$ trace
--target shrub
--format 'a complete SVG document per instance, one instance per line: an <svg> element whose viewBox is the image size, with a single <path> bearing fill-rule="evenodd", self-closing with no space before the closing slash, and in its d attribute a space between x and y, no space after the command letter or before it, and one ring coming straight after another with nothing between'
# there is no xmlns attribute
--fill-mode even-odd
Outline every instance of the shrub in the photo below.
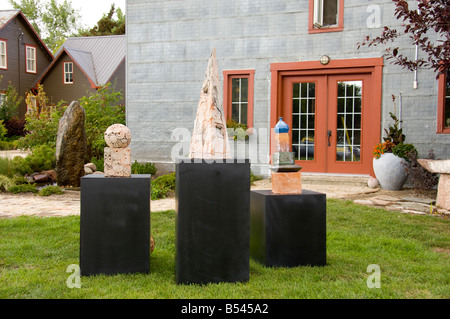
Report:
<svg viewBox="0 0 450 319"><path fill-rule="evenodd" d="M22 137L26 135L25 124L26 124L26 120L24 119L20 119L16 117L4 121L4 124L8 132L6 137L15 137L17 136Z"/></svg>
<svg viewBox="0 0 450 319"><path fill-rule="evenodd" d="M82 97L80 100L80 105L85 109L86 115L85 130L86 130L88 158L96 157L97 158L103 158L104 154L104 149L107 145L104 139L104 133L108 127L114 124L125 124L125 109L123 105L118 105L123 94L119 92L115 92L110 83L109 83L104 86L99 88L96 92L91 94L87 97Z"/></svg>
<svg viewBox="0 0 450 319"><path fill-rule="evenodd" d="M397 156L403 158L408 161L409 161L408 153L415 152L417 153L416 149L413 144L400 143L393 147L392 149L392 153Z"/></svg>
<svg viewBox="0 0 450 319"><path fill-rule="evenodd" d="M0 105L0 120L8 121L12 118L17 115L17 112L19 107L22 102L23 98L18 96L18 94L14 86L10 83L8 84L7 90L3 97L2 102Z"/></svg>
<svg viewBox="0 0 450 319"><path fill-rule="evenodd" d="M16 172L16 167L14 161L7 158L0 157L0 175L3 175L12 178Z"/></svg>
<svg viewBox="0 0 450 319"><path fill-rule="evenodd" d="M162 175L151 182L151 199L153 200L165 198L167 197L169 193L175 190L175 173L169 173L171 174Z"/></svg>
<svg viewBox="0 0 450 319"><path fill-rule="evenodd" d="M0 119L0 141L3 141L7 133L7 130L3 123L3 120Z"/></svg>
<svg viewBox="0 0 450 319"><path fill-rule="evenodd" d="M0 191L4 192L5 191L9 191L9 190L14 184L13 180L9 178L10 177L4 175L0 175Z"/></svg>
<svg viewBox="0 0 450 319"><path fill-rule="evenodd" d="M56 186L48 186L46 187L41 189L38 193L39 196L49 196L53 194L55 194L60 195L64 193L62 189L60 187Z"/></svg>
<svg viewBox="0 0 450 319"><path fill-rule="evenodd" d="M132 174L148 174L155 175L157 171L157 170L154 164L150 163L139 163L136 161L132 164L131 169Z"/></svg>
<svg viewBox="0 0 450 319"><path fill-rule="evenodd" d="M12 160L13 172L22 175L30 174L34 172L38 172L55 168L56 162L55 150L47 145L41 145L34 148L31 154L24 158L17 156Z"/></svg>
<svg viewBox="0 0 450 319"><path fill-rule="evenodd" d="M56 143L59 121L65 111L66 107L62 105L63 101L62 101L52 110L42 112L37 116L33 113L26 114L26 121L25 128L28 133L23 137L19 139L17 143L19 148L26 149L32 149L41 145L47 145L53 148L56 148Z"/></svg>
<svg viewBox="0 0 450 319"><path fill-rule="evenodd" d="M28 192L37 193L38 191L35 184L21 184L19 185L15 185L9 188L9 191L15 194Z"/></svg>
<svg viewBox="0 0 450 319"><path fill-rule="evenodd" d="M409 178L412 184L414 189L422 190L426 190L431 189L436 186L439 180L439 176L437 174L430 172L423 167L417 160L417 151L412 151L407 154L408 159L410 163L406 168L409 174ZM435 159L434 151L430 149L427 159Z"/></svg>

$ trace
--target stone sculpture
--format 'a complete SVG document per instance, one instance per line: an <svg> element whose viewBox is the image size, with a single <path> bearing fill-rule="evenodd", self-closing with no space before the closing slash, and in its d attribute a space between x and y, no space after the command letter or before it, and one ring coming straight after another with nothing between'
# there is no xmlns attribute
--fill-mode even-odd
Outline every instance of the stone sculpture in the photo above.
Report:
<svg viewBox="0 0 450 319"><path fill-rule="evenodd" d="M436 201L437 206L441 207L447 210L450 210L450 159L440 160L418 159L419 164L429 171L433 173L440 174L438 188L437 199L437 203Z"/></svg>
<svg viewBox="0 0 450 319"><path fill-rule="evenodd" d="M209 60L200 95L200 99L194 125L194 129L191 142L190 153L190 158L211 159L221 159L230 158L230 150L226 125L222 103L220 99L220 85L218 68L216 55L216 51L214 48Z"/></svg>
<svg viewBox="0 0 450 319"><path fill-rule="evenodd" d="M59 123L56 146L56 161L57 183L60 186L79 187L81 182L81 178L84 174L84 166L86 147L85 118L85 111L77 101L73 101L66 110Z"/></svg>
<svg viewBox="0 0 450 319"><path fill-rule="evenodd" d="M112 124L105 132L105 141L109 147L104 148L104 171L105 177L131 177L131 149L127 147L131 141L131 132L128 127L122 124Z"/></svg>

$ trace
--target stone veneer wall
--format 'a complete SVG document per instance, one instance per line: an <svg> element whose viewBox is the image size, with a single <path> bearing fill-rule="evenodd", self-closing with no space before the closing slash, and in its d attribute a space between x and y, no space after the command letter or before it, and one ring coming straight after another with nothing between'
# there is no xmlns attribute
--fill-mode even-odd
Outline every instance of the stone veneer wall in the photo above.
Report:
<svg viewBox="0 0 450 319"><path fill-rule="evenodd" d="M222 70L255 69L254 98L254 121L256 130L268 128L270 108L270 63L318 60L323 54L335 59L344 59L378 57L382 56L384 47L357 48L357 43L366 35L380 35L384 25L399 26L399 22L393 18L394 6L391 0L362 1L358 0L345 0L343 32L308 34L308 20L309 0L165 0L159 1L127 0L127 125L133 133L132 151L133 161L151 162L171 168L171 151L177 141L172 140L172 131L177 128L184 128L192 132L203 79L211 49L216 48L222 87L223 83ZM414 74L386 61L383 71L382 124L381 131L391 123L389 113L394 111L392 95L397 97L397 115L399 106L399 96L401 92L403 105L402 111L404 132L408 142L416 145L420 156L425 157L429 149L433 149L438 158L448 158L450 151L450 135L436 134L438 83L433 72L425 70L418 71L418 89L413 89ZM369 4L380 7L381 27L369 29L367 21L373 11L368 11ZM268 174L267 165L270 154L265 155L256 163L252 163L252 169L255 173ZM403 53L413 57L416 50L406 38L396 40L395 45L403 48ZM258 146L268 150L268 138L261 138Z"/></svg>

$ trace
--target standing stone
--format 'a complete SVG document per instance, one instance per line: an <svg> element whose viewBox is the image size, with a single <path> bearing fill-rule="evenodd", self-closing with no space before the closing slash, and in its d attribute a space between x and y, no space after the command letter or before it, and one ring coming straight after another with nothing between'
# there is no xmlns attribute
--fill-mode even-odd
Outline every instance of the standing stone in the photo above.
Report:
<svg viewBox="0 0 450 319"><path fill-rule="evenodd" d="M230 150L226 124L223 107L220 97L220 85L218 68L216 56L216 50L214 49L210 57L202 86L198 108L194 125L194 129L191 143L190 154L190 158L209 159L221 159L230 158Z"/></svg>
<svg viewBox="0 0 450 319"><path fill-rule="evenodd" d="M60 186L66 186L79 187L81 178L84 174L84 164L86 149L85 116L85 111L77 101L73 101L65 112L59 123L56 146L56 161L57 183Z"/></svg>

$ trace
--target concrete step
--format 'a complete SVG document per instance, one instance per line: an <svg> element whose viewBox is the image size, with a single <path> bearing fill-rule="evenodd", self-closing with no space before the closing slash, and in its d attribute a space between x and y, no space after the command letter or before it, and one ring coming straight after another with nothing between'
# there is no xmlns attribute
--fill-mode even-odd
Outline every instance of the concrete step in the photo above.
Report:
<svg viewBox="0 0 450 319"><path fill-rule="evenodd" d="M368 180L370 176L368 175L363 175L341 174L331 174L309 173L302 173L302 182L312 184L323 184L346 185L360 186L364 187L367 186Z"/></svg>

